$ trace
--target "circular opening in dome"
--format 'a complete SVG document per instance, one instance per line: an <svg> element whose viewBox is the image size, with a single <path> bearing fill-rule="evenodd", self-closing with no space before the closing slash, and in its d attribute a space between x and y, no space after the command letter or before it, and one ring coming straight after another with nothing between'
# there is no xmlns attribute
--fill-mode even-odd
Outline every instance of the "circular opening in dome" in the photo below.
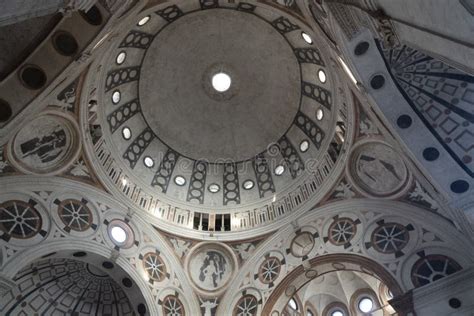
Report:
<svg viewBox="0 0 474 316"><path fill-rule="evenodd" d="M151 168L154 166L154 161L151 157L147 156L144 159L144 163L146 167Z"/></svg>
<svg viewBox="0 0 474 316"><path fill-rule="evenodd" d="M139 21L137 24L138 26L142 26L146 24L150 19L150 16L146 16L144 17L140 20Z"/></svg>
<svg viewBox="0 0 474 316"><path fill-rule="evenodd" d="M0 123L7 122L12 116L12 109L9 103L1 99L0 100Z"/></svg>
<svg viewBox="0 0 474 316"><path fill-rule="evenodd" d="M363 297L359 302L358 306L360 311L364 313L369 313L373 308L373 300L367 297Z"/></svg>
<svg viewBox="0 0 474 316"><path fill-rule="evenodd" d="M119 66L121 64L125 61L126 55L126 53L122 51L123 52L121 52L117 55L116 62Z"/></svg>
<svg viewBox="0 0 474 316"><path fill-rule="evenodd" d="M119 91L114 91L112 95L112 102L115 104L117 104L119 101L120 103L121 95Z"/></svg>
<svg viewBox="0 0 474 316"><path fill-rule="evenodd" d="M342 311L338 310L335 310L337 311L332 312L331 316L344 316L344 313Z"/></svg>
<svg viewBox="0 0 474 316"><path fill-rule="evenodd" d="M227 91L230 87L231 85L231 81L232 81L229 75L223 72L222 72L215 74L212 78L212 85L215 90L219 92L223 92Z"/></svg>
<svg viewBox="0 0 474 316"><path fill-rule="evenodd" d="M214 184L209 185L208 190L212 193L216 193L220 190L220 186L218 184L212 183Z"/></svg>
<svg viewBox="0 0 474 316"><path fill-rule="evenodd" d="M323 70L319 70L318 73L318 78L321 83L325 83L327 79L325 72Z"/></svg>
<svg viewBox="0 0 474 316"><path fill-rule="evenodd" d="M58 52L62 55L66 56L70 56L74 55L77 51L78 49L78 45L74 37L70 34L66 32L62 31L60 31L53 36L53 45Z"/></svg>
<svg viewBox="0 0 474 316"><path fill-rule="evenodd" d="M274 171L277 176L279 176L283 174L285 170L285 167L282 165L278 165L275 169Z"/></svg>
<svg viewBox="0 0 474 316"><path fill-rule="evenodd" d="M90 24L96 26L102 24L102 15L100 11L97 6L94 5L94 6L90 8L87 12L81 10L79 11L82 17Z"/></svg>
<svg viewBox="0 0 474 316"><path fill-rule="evenodd" d="M318 109L316 112L316 116L317 120L321 121L323 119L324 115L324 113L322 109Z"/></svg>
<svg viewBox="0 0 474 316"><path fill-rule="evenodd" d="M131 138L132 134L131 130L129 129L131 128L125 127L122 130L122 134L124 139L127 140L129 140Z"/></svg>
<svg viewBox="0 0 474 316"><path fill-rule="evenodd" d="M244 180L243 187L245 190L249 190L253 188L254 186L254 182L251 180L246 180L245 182Z"/></svg>
<svg viewBox="0 0 474 316"><path fill-rule="evenodd" d="M306 152L309 148L309 142L307 140L303 140L300 144L300 151L302 152Z"/></svg>
<svg viewBox="0 0 474 316"><path fill-rule="evenodd" d="M115 226L111 228L110 233L113 240L115 242L119 244L120 244L124 243L127 239L127 234L125 230L121 227L117 226Z"/></svg>
<svg viewBox="0 0 474 316"><path fill-rule="evenodd" d="M176 176L174 180L175 183L179 186L184 186L186 182L186 179L182 176Z"/></svg>
<svg viewBox="0 0 474 316"><path fill-rule="evenodd" d="M306 33L304 32L302 32L301 35L305 42L309 44L312 44L313 42L312 38Z"/></svg>
<svg viewBox="0 0 474 316"><path fill-rule="evenodd" d="M28 88L35 90L42 88L46 83L47 81L47 77L45 73L42 69L37 66L33 65L29 65L22 68L22 69L20 73L20 78L23 84Z"/></svg>

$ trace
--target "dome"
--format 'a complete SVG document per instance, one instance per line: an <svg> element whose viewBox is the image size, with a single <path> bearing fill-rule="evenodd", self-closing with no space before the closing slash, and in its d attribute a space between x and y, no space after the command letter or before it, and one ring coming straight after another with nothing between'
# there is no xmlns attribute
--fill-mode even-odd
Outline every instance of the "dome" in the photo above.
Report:
<svg viewBox="0 0 474 316"><path fill-rule="evenodd" d="M322 186L335 166L340 148L334 148L333 138L339 118L334 91L336 84L324 52L318 48L317 38L302 21L273 6L238 3L212 8L178 4L153 7L144 12L139 20L135 21L101 61L98 82L98 111L93 112L95 129L100 128L100 136L92 137L94 158L100 161L100 171L105 185L155 218L170 220L169 209L173 212L172 223L185 228L222 231L251 228L257 224L253 218L269 208L281 209L273 217L287 217L293 210L286 200L291 199L294 206L316 201L325 195ZM219 222L210 223L211 216L217 218Z"/></svg>

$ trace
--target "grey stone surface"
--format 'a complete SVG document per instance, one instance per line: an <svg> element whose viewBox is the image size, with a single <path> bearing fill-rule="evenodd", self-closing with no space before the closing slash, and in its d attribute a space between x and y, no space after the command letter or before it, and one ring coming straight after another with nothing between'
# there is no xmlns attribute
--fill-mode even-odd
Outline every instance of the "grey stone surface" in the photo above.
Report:
<svg viewBox="0 0 474 316"><path fill-rule="evenodd" d="M300 96L300 77L299 66L291 48L283 36L267 23L253 15L231 10L214 10L189 14L172 23L158 34L145 56L140 81L140 99L145 118L160 139L183 155L197 159L230 159L237 161L248 159L265 150L269 144L278 140L290 126L299 106ZM232 80L231 88L221 96L210 87L212 75L218 71L228 72Z"/></svg>

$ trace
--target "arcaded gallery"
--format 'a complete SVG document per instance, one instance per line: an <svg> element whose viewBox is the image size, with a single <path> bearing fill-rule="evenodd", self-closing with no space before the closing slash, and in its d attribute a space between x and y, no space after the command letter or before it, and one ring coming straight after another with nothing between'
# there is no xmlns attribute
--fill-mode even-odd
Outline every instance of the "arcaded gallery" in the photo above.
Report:
<svg viewBox="0 0 474 316"><path fill-rule="evenodd" d="M0 316L438 316L474 316L474 0L0 0Z"/></svg>

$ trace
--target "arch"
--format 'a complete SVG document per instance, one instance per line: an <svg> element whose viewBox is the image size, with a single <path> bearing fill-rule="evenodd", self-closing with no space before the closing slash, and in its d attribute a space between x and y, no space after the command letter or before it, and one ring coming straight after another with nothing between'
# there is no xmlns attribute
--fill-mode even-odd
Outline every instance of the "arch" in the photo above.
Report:
<svg viewBox="0 0 474 316"><path fill-rule="evenodd" d="M307 264L298 266L292 272L288 273L280 283L273 291L263 308L262 315L271 315L272 311L276 310L280 311L286 306L286 302L301 288L316 277L331 272L345 270L360 272L371 275L379 279L388 286L392 293L396 296L403 294L402 288L395 279L386 269L376 262L370 259L358 255L348 254L330 254L309 259Z"/></svg>

